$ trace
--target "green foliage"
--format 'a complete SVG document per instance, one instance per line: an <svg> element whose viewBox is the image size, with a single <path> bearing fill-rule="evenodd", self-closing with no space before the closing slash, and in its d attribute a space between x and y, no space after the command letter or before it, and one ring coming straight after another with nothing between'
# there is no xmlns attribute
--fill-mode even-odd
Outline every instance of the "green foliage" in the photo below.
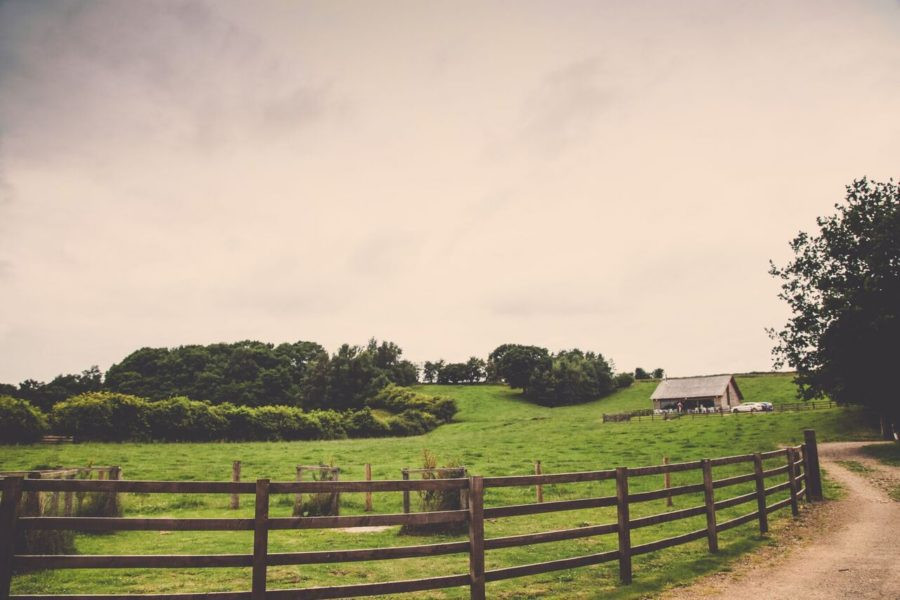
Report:
<svg viewBox="0 0 900 600"><path fill-rule="evenodd" d="M615 375L614 380L614 385L616 389L626 388L632 385L635 381L635 377L631 373L623 372Z"/></svg>
<svg viewBox="0 0 900 600"><path fill-rule="evenodd" d="M45 412L49 412L55 404L75 395L92 391L100 391L102 384L102 375L97 366L93 366L79 374L59 375L48 383L40 382L32 379L28 379L20 383L17 390L14 386L4 385L4 389L9 395L27 400L37 407Z"/></svg>
<svg viewBox="0 0 900 600"><path fill-rule="evenodd" d="M366 347L344 344L330 357L324 354L312 365L304 382L303 407L307 409L328 408L340 411L363 408L366 404L366 400L376 394L380 389L389 384L409 385L417 381L418 370L412 363L399 359L403 351L395 344L388 342L378 343L372 338Z"/></svg>
<svg viewBox="0 0 900 600"><path fill-rule="evenodd" d="M208 403L191 400L185 397L176 397L155 402L147 402L144 408L150 439L164 441L202 441L222 439L228 428L228 420Z"/></svg>
<svg viewBox="0 0 900 600"><path fill-rule="evenodd" d="M644 369L640 367L636 367L634 374L634 379L641 380L650 379L651 375Z"/></svg>
<svg viewBox="0 0 900 600"><path fill-rule="evenodd" d="M549 365L543 365L536 368L531 377L525 396L536 403L546 406L558 406L583 403L610 394L615 388L611 367L601 354L585 353L576 349L569 351L563 351L553 356Z"/></svg>
<svg viewBox="0 0 900 600"><path fill-rule="evenodd" d="M424 490L417 492L420 512L432 512L458 510L466 508L463 504L461 495L459 490L436 490ZM423 452L422 467L424 471L420 473L422 479L440 479L464 477L466 473L465 469L458 460L452 460L442 467L438 467L438 461L436 455L426 448ZM400 535L409 535L457 534L467 530L469 523L441 523L417 525L408 524L401 527Z"/></svg>
<svg viewBox="0 0 900 600"><path fill-rule="evenodd" d="M54 406L51 415L54 432L74 436L77 441L111 441L144 440L149 438L149 428L147 422L147 402L143 399L132 395L107 392L89 392L69 399Z"/></svg>
<svg viewBox="0 0 900 600"><path fill-rule="evenodd" d="M133 394L153 399L162 399L174 396L185 396L218 404L228 402L240 405L257 406L266 404L281 405L299 405L303 380L310 364L326 353L319 344L304 341L276 345L253 341L243 341L231 344L191 345L174 348L143 348L134 352L117 364L112 365L106 375L105 387L111 391Z"/></svg>
<svg viewBox="0 0 900 600"><path fill-rule="evenodd" d="M0 439L4 444L32 443L38 441L47 429L47 420L43 413L27 401L6 396L0 396Z"/></svg>
<svg viewBox="0 0 900 600"><path fill-rule="evenodd" d="M779 297L789 305L793 314L780 332L769 331L776 344L773 352L778 367L786 363L796 368L800 393L806 398L829 396L839 403L861 404L873 408L900 425L900 405L895 387L896 343L900 336L900 187L891 180L887 183L871 182L864 178L846 187L846 203L835 205L836 214L817 219L818 234L799 233L790 244L795 256L782 268L771 265L770 274L782 281Z"/></svg>
<svg viewBox="0 0 900 600"><path fill-rule="evenodd" d="M535 346L530 346L515 344L503 344L495 349L488 357L488 372L506 382L510 387L523 389L526 393L530 383L530 379L535 370L550 368L550 355L547 349Z"/></svg>
<svg viewBox="0 0 900 600"><path fill-rule="evenodd" d="M231 441L324 440L351 437L374 437L420 435L452 420L457 408L452 398L431 397L390 384L371 400L371 407L384 409L396 414L384 420L375 416L369 407L342 412L327 410L306 411L294 406L239 406L229 403L215 405L182 397L153 401L134 396L104 392L96 392L75 397L54 407L52 418L56 431L74 436L80 441L132 441L143 440L188 442L226 440ZM3 403L18 406L25 401L4 398ZM14 415L14 411L5 411L0 403L0 415Z"/></svg>
<svg viewBox="0 0 900 600"><path fill-rule="evenodd" d="M408 410L413 410L429 414L434 417L437 423L448 423L452 420L458 409L456 402L451 398L436 396L427 396L408 388L401 387L391 384L382 389L367 402L371 408L386 410L396 414L402 413Z"/></svg>
<svg viewBox="0 0 900 600"><path fill-rule="evenodd" d="M307 517L322 516L335 516L340 514L340 494L331 492L307 494L301 506L294 506L293 516L303 516ZM337 481L339 472L332 460L331 464L320 463L321 470L310 472L313 481Z"/></svg>

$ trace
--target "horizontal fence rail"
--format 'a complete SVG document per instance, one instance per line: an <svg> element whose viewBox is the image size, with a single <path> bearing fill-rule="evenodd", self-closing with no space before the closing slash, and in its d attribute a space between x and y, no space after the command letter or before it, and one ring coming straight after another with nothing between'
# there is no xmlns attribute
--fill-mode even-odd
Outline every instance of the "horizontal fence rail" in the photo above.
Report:
<svg viewBox="0 0 900 600"><path fill-rule="evenodd" d="M798 515L798 499L822 500L815 432L807 429L804 444L773 451L679 463L588 472L422 480L275 482L263 479L252 482L175 482L4 477L0 502L0 598L66 600L97 598L144 598L182 600L201 598L247 600L301 598L340 598L410 592L468 586L472 598L485 598L485 583L617 561L622 584L632 582L632 557L704 539L710 552L718 552L718 533L755 521L761 533L768 531L768 514L788 506ZM252 572L249 591L178 594L125 595L9 595L13 573L44 569L220 568L249 567ZM194 555L17 555L14 544L19 531L60 529L82 531L254 531L252 552L244 554ZM19 513L29 497L58 492L254 494L255 506L253 518L165 518L32 516ZM470 572L408 580L296 589L267 589L267 567L276 566L401 559L468 553ZM466 491L467 507L461 510L313 517L269 517L271 494L435 491ZM439 523L468 524L468 539L464 541L380 548L268 553L268 534L275 530L394 525L421 525ZM485 539L484 520L614 506L617 520L606 524ZM485 570L486 551L615 534L618 541L617 549L537 563ZM510 487L536 487L549 484L590 482L615 480L616 495L527 504L484 507L484 489ZM631 544L631 531L704 515L706 526L683 534L636 545ZM702 472L702 482L648 491L629 492L629 481L648 476L691 471ZM634 504L685 494L702 494L703 502L694 506L633 518L629 511ZM749 462L752 472L715 479L712 468ZM717 511L755 502L754 511L719 523ZM755 491L716 499L716 491L752 482ZM787 490L788 498L769 504L767 497ZM765 460L784 460L784 465L763 469ZM785 475L788 481L767 485L767 479Z"/></svg>

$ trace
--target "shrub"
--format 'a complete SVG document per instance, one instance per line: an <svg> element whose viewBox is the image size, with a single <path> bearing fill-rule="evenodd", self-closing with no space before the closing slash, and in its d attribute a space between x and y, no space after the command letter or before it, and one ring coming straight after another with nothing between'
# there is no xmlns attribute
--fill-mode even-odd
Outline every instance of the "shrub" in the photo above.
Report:
<svg viewBox="0 0 900 600"><path fill-rule="evenodd" d="M622 372L615 375L614 380L614 385L616 389L621 389L629 387L633 384L635 380L634 376L630 373L626 372Z"/></svg>
<svg viewBox="0 0 900 600"><path fill-rule="evenodd" d="M409 409L394 417L388 418L388 425L391 435L396 436L406 436L421 435L430 431L438 426L438 421L433 415L414 409Z"/></svg>
<svg viewBox="0 0 900 600"><path fill-rule="evenodd" d="M32 443L38 441L47 429L47 420L43 413L25 400L16 399L8 396L0 396L0 439L5 443Z"/></svg>
<svg viewBox="0 0 900 600"><path fill-rule="evenodd" d="M149 438L149 429L146 421L147 401L139 397L109 392L89 392L71 398L54 406L51 416L54 429L60 433L71 435L80 441L110 441L143 440Z"/></svg>
<svg viewBox="0 0 900 600"><path fill-rule="evenodd" d="M340 494L335 492L322 492L308 495L300 507L294 506L293 516L338 516L340 511ZM311 471L313 481L336 481L338 478L339 469L335 468L333 462L329 465L320 462L321 471Z"/></svg>
<svg viewBox="0 0 900 600"><path fill-rule="evenodd" d="M376 417L368 407L347 413L345 420L345 428L348 436L353 438L372 437L383 437L390 434L390 429L387 423Z"/></svg>
<svg viewBox="0 0 900 600"><path fill-rule="evenodd" d="M227 421L219 411L215 411L208 403L191 400L185 397L176 397L160 401L147 403L146 416L150 437L155 440L166 441L205 441L223 439L227 430Z"/></svg>
<svg viewBox="0 0 900 600"><path fill-rule="evenodd" d="M436 420L435 425L450 422L458 409L456 403L453 399L437 396L429 397L409 389L393 385L388 385L382 389L369 400L368 405L373 408L380 408L398 414L408 410L414 410L432 415Z"/></svg>
<svg viewBox="0 0 900 600"><path fill-rule="evenodd" d="M418 493L421 512L447 511L468 508L463 502L463 497L459 490L423 490ZM426 470L421 472L422 479L442 479L463 477L467 476L466 469L456 460L452 460L442 467L438 467L436 455L424 448L422 468ZM461 533L468 528L468 523L441 523L418 525L404 525L400 531L401 535L418 535L451 534Z"/></svg>

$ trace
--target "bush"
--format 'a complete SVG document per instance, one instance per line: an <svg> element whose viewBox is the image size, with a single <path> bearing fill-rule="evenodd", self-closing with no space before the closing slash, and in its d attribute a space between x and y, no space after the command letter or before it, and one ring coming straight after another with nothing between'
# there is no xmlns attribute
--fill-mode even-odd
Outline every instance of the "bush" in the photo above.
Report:
<svg viewBox="0 0 900 600"><path fill-rule="evenodd" d="M423 490L418 493L421 512L449 511L468 508L463 502L463 497L458 490ZM441 479L465 477L468 473L458 460L453 460L442 467L438 467L437 457L427 449L423 449L423 471L421 475L422 479ZM418 525L404 525L400 531L400 535L415 535L456 534L461 533L468 528L468 523L441 523Z"/></svg>
<svg viewBox="0 0 900 600"><path fill-rule="evenodd" d="M348 436L352 438L377 437L383 437L390 434L390 429L387 423L376 417L368 407L359 410L347 413L345 420L345 428Z"/></svg>
<svg viewBox="0 0 900 600"><path fill-rule="evenodd" d="M300 507L294 506L293 516L338 516L340 513L340 494L335 492L322 492L308 495ZM338 478L339 469L335 468L333 462L330 466L320 462L321 471L311 471L313 481L336 481Z"/></svg>
<svg viewBox="0 0 900 600"><path fill-rule="evenodd" d="M89 392L71 398L54 406L51 415L54 431L73 436L79 441L111 441L144 440L149 439L149 428L146 420L147 408L147 401L139 397L109 392Z"/></svg>
<svg viewBox="0 0 900 600"><path fill-rule="evenodd" d="M614 380L614 384L616 389L621 389L629 387L633 384L635 380L634 376L630 373L626 372L622 372L615 375Z"/></svg>
<svg viewBox="0 0 900 600"><path fill-rule="evenodd" d="M5 443L32 443L38 441L47 429L47 420L43 413L25 400L16 399L8 396L0 396L0 439Z"/></svg>
<svg viewBox="0 0 900 600"><path fill-rule="evenodd" d="M223 439L228 427L228 423L224 416L207 403L191 400L185 397L177 397L146 404L146 419L149 429L149 435L151 439L163 441L206 441Z"/></svg>
<svg viewBox="0 0 900 600"><path fill-rule="evenodd" d="M388 418L388 426L392 436L408 436L421 435L430 431L437 427L439 423L433 415L414 409L409 409L394 417Z"/></svg>
<svg viewBox="0 0 900 600"><path fill-rule="evenodd" d="M456 403L453 399L437 396L429 397L409 389L393 385L388 385L382 389L369 400L368 405L373 408L380 408L398 414L408 410L414 410L432 415L435 419L437 424L450 422L458 409Z"/></svg>

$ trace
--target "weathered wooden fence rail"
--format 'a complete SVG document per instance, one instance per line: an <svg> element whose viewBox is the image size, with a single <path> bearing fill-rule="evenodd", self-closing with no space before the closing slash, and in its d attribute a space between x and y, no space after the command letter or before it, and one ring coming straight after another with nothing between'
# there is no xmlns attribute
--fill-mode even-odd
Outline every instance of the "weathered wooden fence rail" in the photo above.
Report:
<svg viewBox="0 0 900 600"><path fill-rule="evenodd" d="M838 405L832 401L811 401L773 405L773 411L737 412L732 413L730 409L721 408L704 411L692 411L686 410L680 413L673 411L658 413L651 409L643 409L626 413L614 413L601 415L603 422L625 422L649 420L665 421L678 419L708 417L720 417L729 414L740 415L763 414L770 412L793 412L833 408Z"/></svg>
<svg viewBox="0 0 900 600"><path fill-rule="evenodd" d="M4 478L0 503L0 595L3 599L78 600L92 598L88 595L49 595L9 596L12 573L36 569L119 568L252 567L250 591L205 593L103 596L121 598L252 600L292 598L315 599L354 597L469 586L471 598L485 598L485 583L618 560L621 582L632 582L632 557L706 538L710 553L718 550L718 533L754 521L762 533L768 530L768 514L788 506L796 516L799 499L821 500L821 486L814 430L806 430L805 444L775 451L654 466L584 472L517 476L381 481L272 482L265 478L252 482L180 482ZM26 517L16 515L23 494L72 491L164 493L255 494L254 518L121 518L99 517ZM15 555L14 542L17 530L60 530L86 531L254 531L252 554L200 555ZM297 589L267 589L267 567L273 566L394 559L468 553L470 572L411 580ZM435 512L313 517L269 517L269 502L271 494L405 492L426 490L466 491L469 499L467 509ZM384 548L268 553L269 531L456 522L468 522L468 541ZM616 523L485 539L484 520L600 507L616 507ZM604 535L617 535L618 549L551 561L485 570L486 551ZM615 480L616 495L528 504L484 507L484 491L491 488L600 481ZM705 528L643 544L631 545L631 530L706 515ZM694 470L701 470L703 482L644 492L629 493L629 481L633 478ZM629 508L638 503L691 493L703 493L704 504L632 519ZM749 462L753 472L714 480L713 467ZM724 521L717 521L717 511L755 501L755 511ZM716 498L716 490L754 481L755 491L728 498ZM782 491L790 492L786 499L768 505L767 497ZM764 470L763 460L786 459L784 465ZM766 486L766 479L787 474L786 482Z"/></svg>

